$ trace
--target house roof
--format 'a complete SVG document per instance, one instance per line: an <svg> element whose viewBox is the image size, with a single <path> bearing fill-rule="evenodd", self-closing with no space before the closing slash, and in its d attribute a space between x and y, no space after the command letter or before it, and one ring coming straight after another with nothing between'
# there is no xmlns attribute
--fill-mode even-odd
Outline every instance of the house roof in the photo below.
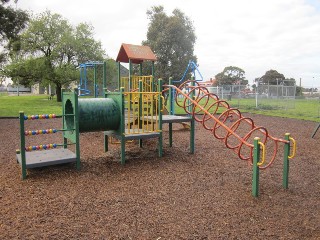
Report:
<svg viewBox="0 0 320 240"><path fill-rule="evenodd" d="M152 61L156 61L157 60L155 54L154 54L149 46L142 46L138 45L126 44L123 43L119 51L116 61L121 62L128 63L130 59L132 63L139 64L146 60Z"/></svg>

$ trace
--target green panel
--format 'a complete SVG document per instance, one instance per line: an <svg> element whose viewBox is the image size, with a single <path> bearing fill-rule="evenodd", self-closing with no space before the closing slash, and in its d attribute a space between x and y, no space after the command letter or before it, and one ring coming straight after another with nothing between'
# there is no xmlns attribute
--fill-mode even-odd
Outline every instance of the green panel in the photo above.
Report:
<svg viewBox="0 0 320 240"><path fill-rule="evenodd" d="M75 115L77 111L77 101L78 97L77 95L77 91L74 91L70 92L65 90L62 92L63 112L63 125L64 129L70 129L70 131L64 131L63 136L67 139L74 143L77 143L76 126ZM66 143L66 139L64 142Z"/></svg>

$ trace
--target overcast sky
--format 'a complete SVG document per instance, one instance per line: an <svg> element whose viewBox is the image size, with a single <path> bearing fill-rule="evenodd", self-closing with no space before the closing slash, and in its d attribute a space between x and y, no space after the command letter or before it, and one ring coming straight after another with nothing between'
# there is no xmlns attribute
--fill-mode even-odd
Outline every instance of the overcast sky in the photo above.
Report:
<svg viewBox="0 0 320 240"><path fill-rule="evenodd" d="M298 84L301 77L303 86L320 86L320 0L200 0L125 0L105 1L93 0L87 1L75 0L19 0L16 7L36 13L42 12L47 9L54 13L59 13L73 24L84 22L90 23L94 27L96 39L101 41L106 53L113 58L117 56L121 43L140 44L146 37L148 22L146 11L155 5L162 5L169 16L175 8L178 8L190 18L194 25L197 38L195 49L195 54L198 58L199 69L205 80L213 77L227 66L236 66L242 68L246 73L246 77L251 85L255 77L261 77L266 71L273 69L283 74L288 78L292 77L296 79Z"/></svg>

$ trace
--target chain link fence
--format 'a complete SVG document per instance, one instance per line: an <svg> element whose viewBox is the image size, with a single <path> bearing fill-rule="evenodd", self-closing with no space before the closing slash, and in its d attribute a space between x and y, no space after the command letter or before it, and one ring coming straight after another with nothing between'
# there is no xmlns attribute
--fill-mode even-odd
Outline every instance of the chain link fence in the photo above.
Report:
<svg viewBox="0 0 320 240"><path fill-rule="evenodd" d="M247 111L253 110L264 111L285 111L289 115L299 115L303 118L318 121L320 120L320 87L303 87L301 91L297 91L297 86L273 85L261 85L254 89L250 88L246 85L223 85L225 86L207 87L210 92L218 95L220 99L226 100L231 106Z"/></svg>

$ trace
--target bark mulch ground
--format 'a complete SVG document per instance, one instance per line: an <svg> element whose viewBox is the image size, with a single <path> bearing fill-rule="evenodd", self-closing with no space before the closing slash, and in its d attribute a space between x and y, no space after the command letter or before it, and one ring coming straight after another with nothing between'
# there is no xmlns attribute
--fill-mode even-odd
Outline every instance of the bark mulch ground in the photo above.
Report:
<svg viewBox="0 0 320 240"><path fill-rule="evenodd" d="M76 171L75 163L29 170L27 180L21 181L20 167L15 161L15 151L19 146L19 124L17 119L0 119L0 239L250 239L320 239L320 160L319 155L320 131L313 140L310 136L317 124L313 122L282 118L245 114L254 119L255 123L266 127L273 136L282 137L289 131L298 143L297 157L290 162L289 190L282 189L282 157L278 157L271 167L260 173L260 196L256 198L251 197L251 167L230 150L199 124L196 125L196 151L193 155L189 153L189 132L182 129L181 125L175 125L173 148L168 146L168 129L164 126L164 157L158 158L157 140L147 140L141 150L136 142L127 144L126 165L119 164L120 150L119 144L110 144L110 152L103 152L103 132L81 133L81 153L82 171ZM26 121L27 129L61 128L61 119ZM37 144L54 142L61 143L61 134L33 137L31 143Z"/></svg>

